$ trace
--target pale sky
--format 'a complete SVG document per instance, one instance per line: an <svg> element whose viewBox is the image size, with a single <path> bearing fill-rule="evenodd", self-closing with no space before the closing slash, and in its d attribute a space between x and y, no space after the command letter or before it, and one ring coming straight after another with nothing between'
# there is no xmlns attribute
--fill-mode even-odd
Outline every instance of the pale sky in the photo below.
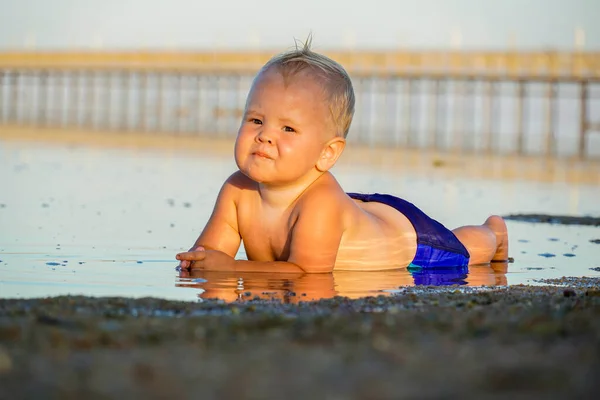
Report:
<svg viewBox="0 0 600 400"><path fill-rule="evenodd" d="M314 37L314 48L424 48L503 49L509 47L541 49L573 49L577 40L586 50L600 50L600 0L303 0L295 2L279 0L0 0L0 51L11 49L73 49L97 48L108 49L171 48L201 49L206 48L255 48L280 49L292 46L294 37L304 39L311 30Z"/></svg>

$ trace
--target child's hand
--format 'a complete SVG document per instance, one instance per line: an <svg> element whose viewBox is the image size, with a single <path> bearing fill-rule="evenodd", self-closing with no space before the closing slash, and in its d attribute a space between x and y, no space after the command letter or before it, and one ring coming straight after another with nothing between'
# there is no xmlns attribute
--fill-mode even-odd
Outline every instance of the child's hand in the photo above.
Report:
<svg viewBox="0 0 600 400"><path fill-rule="evenodd" d="M190 260L186 258L184 259L180 258L180 254L192 254L198 252L204 252L205 248L202 246L196 246L198 247L194 247L190 248L187 252L176 254L176 259L180 260L180 262L179 266L182 270L191 268L192 262L197 259L194 259ZM204 257L204 254L199 254L196 256L200 257Z"/></svg>
<svg viewBox="0 0 600 400"><path fill-rule="evenodd" d="M232 257L218 250L206 250L202 245L190 250L190 251L177 254L176 258L181 261L179 266L183 269L191 269L222 270L233 270L234 263L235 259Z"/></svg>

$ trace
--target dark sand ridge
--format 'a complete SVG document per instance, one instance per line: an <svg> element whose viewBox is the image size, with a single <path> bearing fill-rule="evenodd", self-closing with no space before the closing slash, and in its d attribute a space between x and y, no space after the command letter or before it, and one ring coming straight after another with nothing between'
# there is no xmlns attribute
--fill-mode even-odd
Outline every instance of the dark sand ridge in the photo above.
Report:
<svg viewBox="0 0 600 400"><path fill-rule="evenodd" d="M516 287L471 291L452 286L445 290L426 287L408 288L393 297L372 297L355 300L338 298L294 305L260 301L226 304L220 301L189 303L152 299L65 297L25 300L0 300L0 397L5 398L277 398L453 398L457 397L592 398L600 388L600 278L582 278L546 282L570 286Z"/></svg>
<svg viewBox="0 0 600 400"><path fill-rule="evenodd" d="M600 184L600 159L581 160L574 158L549 158L532 156L495 155L480 153L456 153L417 149L371 148L359 144L349 143L338 164L340 168L359 165L380 166L405 170L417 175L430 173L435 170L436 174L454 176L459 173L461 177L484 179L515 179L548 182L560 182L594 184ZM210 150L210 155L232 156L234 138L214 138L173 133L93 131L57 128L38 128L5 125L0 127L0 140L11 141L27 141L62 145L99 146L112 148L151 149L160 149L166 152L196 155Z"/></svg>
<svg viewBox="0 0 600 400"><path fill-rule="evenodd" d="M541 223L545 223L565 225L577 225L600 226L600 217L584 216L580 217L576 216L556 215L538 214L512 214L504 217L505 219L519 221Z"/></svg>

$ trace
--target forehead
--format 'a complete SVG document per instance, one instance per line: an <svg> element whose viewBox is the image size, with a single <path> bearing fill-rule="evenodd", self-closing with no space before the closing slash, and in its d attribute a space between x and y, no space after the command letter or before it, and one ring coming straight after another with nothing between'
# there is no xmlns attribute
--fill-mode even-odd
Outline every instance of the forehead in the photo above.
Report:
<svg viewBox="0 0 600 400"><path fill-rule="evenodd" d="M318 129L326 133L332 130L334 126L332 114L322 84L312 74L302 71L286 76L282 74L274 67L262 72L256 77L248 97L246 105L246 112L266 112L275 114L280 118L287 119L296 124L320 125Z"/></svg>
<svg viewBox="0 0 600 400"><path fill-rule="evenodd" d="M322 106L325 101L325 92L322 84L317 77L305 70L297 72L293 74L283 74L276 68L272 67L258 74L254 81L249 96L250 98L261 97L265 95L275 95L284 96L289 99L295 99L299 101L308 100L316 101ZM279 97L279 101L284 100Z"/></svg>

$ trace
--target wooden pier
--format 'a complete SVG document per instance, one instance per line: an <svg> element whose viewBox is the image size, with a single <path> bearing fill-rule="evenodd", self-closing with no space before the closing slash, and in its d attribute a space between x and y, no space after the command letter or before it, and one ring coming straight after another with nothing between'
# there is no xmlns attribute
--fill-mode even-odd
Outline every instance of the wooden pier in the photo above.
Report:
<svg viewBox="0 0 600 400"><path fill-rule="evenodd" d="M348 140L372 146L425 148L445 151L531 154L553 156L597 157L600 153L593 145L600 148L600 53L438 52L332 52L325 52L346 67L353 79L357 96L356 116ZM159 132L181 135L231 137L236 134L248 89L256 72L275 52L54 52L0 53L0 124L99 130Z"/></svg>

